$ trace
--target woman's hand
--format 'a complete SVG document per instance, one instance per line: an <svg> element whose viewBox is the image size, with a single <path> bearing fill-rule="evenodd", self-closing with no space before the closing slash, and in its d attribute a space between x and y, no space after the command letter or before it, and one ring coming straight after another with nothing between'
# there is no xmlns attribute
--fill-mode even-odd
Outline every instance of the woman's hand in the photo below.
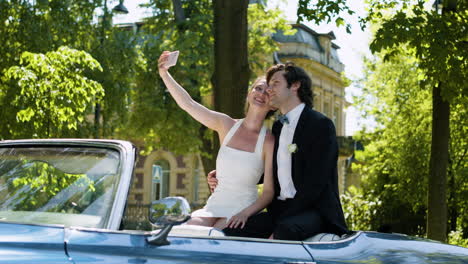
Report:
<svg viewBox="0 0 468 264"><path fill-rule="evenodd" d="M160 56L158 60L158 68L160 75L163 72L167 72L170 67L166 66L166 61L167 63L170 52L168 51L163 51L163 52Z"/></svg>
<svg viewBox="0 0 468 264"><path fill-rule="evenodd" d="M226 225L226 227L233 228L238 228L236 227L244 228L245 225L249 216L249 215L241 211L241 212L235 215L230 218Z"/></svg>

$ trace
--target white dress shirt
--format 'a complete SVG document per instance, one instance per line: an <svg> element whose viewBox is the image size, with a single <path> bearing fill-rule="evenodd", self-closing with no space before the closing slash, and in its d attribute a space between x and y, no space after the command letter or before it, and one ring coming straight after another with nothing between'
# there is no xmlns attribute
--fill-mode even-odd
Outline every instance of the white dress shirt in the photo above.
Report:
<svg viewBox="0 0 468 264"><path fill-rule="evenodd" d="M277 154L278 176L278 180L280 185L280 194L277 198L280 200L284 200L288 198L294 198L296 191L294 184L292 180L292 161L291 154L288 149L288 145L292 144L295 130L300 116L306 104L302 103L284 115L288 118L289 124L283 124L283 125L279 139L279 142Z"/></svg>

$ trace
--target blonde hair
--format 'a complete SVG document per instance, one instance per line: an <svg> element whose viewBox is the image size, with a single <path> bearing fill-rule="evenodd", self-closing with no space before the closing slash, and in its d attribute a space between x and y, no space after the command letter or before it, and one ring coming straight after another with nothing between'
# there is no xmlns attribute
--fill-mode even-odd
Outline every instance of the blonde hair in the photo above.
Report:
<svg viewBox="0 0 468 264"><path fill-rule="evenodd" d="M244 114L247 114L249 107L248 99L248 95L254 88L259 82L263 81L268 85L267 83L266 76L261 76L257 77L249 88L248 91L244 108ZM267 119L273 115L276 111L277 110L270 110L267 114L265 118L266 119Z"/></svg>

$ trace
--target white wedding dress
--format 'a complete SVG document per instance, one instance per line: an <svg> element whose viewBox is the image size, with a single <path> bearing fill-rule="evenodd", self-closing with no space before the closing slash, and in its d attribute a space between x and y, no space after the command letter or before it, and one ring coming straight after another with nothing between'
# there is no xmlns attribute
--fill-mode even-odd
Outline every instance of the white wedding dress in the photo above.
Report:
<svg viewBox="0 0 468 264"><path fill-rule="evenodd" d="M216 177L218 180L218 184L214 191L208 199L206 204L203 208L192 213L192 217L224 217L229 218L255 202L258 198L257 185L260 178L264 171L264 162L262 158L263 146L266 133L266 127L262 127L258 137L254 153L235 149L227 146L233 136L244 120L242 119L233 125L227 134L219 150L216 162Z"/></svg>

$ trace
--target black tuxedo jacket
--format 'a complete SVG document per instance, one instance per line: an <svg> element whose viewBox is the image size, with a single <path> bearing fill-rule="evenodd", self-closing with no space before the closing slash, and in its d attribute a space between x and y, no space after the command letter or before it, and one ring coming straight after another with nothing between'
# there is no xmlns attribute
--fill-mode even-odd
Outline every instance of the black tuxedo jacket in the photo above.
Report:
<svg viewBox="0 0 468 264"><path fill-rule="evenodd" d="M273 164L275 195L273 201L268 208L277 218L281 218L298 214L298 213L310 210L318 210L326 225L324 232L328 232L335 233L340 235L348 232L345 222L343 212L339 198L337 169L338 149L335 128L331 120L322 114L306 106L300 115L293 138L293 143L297 145L297 151L291 154L292 162L292 178L296 191L296 196L288 203L288 208L280 212L277 205L280 192L280 186L278 180L277 169L277 153L282 124L278 121L273 124L272 132L275 137L275 143L273 159Z"/></svg>

